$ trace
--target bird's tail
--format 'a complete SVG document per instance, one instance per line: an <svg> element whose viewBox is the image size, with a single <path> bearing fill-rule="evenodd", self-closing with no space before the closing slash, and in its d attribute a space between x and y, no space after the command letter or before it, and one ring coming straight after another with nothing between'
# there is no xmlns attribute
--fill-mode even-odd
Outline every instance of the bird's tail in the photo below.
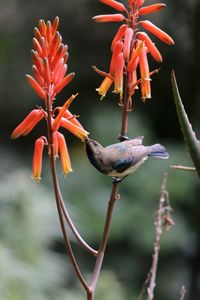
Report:
<svg viewBox="0 0 200 300"><path fill-rule="evenodd" d="M155 144L151 146L150 147L150 151L149 156L156 157L163 159L168 159L169 155L165 147L160 144Z"/></svg>

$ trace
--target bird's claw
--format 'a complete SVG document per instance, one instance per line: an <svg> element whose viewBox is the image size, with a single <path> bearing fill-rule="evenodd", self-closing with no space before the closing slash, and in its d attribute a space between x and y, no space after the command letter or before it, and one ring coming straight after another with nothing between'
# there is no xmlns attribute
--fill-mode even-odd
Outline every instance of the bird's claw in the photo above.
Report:
<svg viewBox="0 0 200 300"><path fill-rule="evenodd" d="M123 178L113 177L113 181L112 182L113 184L120 183L122 179Z"/></svg>
<svg viewBox="0 0 200 300"><path fill-rule="evenodd" d="M119 135L118 139L119 139L120 142L126 141L130 140L128 136L123 135Z"/></svg>

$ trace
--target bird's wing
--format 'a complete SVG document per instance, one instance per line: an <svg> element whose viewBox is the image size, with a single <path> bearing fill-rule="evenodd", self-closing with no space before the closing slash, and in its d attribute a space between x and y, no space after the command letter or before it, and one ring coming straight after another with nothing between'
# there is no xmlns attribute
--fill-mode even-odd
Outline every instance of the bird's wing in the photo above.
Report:
<svg viewBox="0 0 200 300"><path fill-rule="evenodd" d="M129 142L127 141L128 142L124 142L109 146L105 148L106 150L106 154L112 168L114 170L117 172L122 173L139 162L143 157L147 156L147 150L145 146L136 146L128 147L125 143Z"/></svg>
<svg viewBox="0 0 200 300"><path fill-rule="evenodd" d="M115 144L115 145L122 144L128 148L135 147L133 146L138 146L142 145L142 144L144 137L142 136L138 136L138 137L125 141L124 141L120 143Z"/></svg>
<svg viewBox="0 0 200 300"><path fill-rule="evenodd" d="M121 159L119 160L114 163L113 162L112 169L114 170L118 173L122 173L126 171L128 169L133 165L133 160L130 158L123 158L125 159Z"/></svg>
<svg viewBox="0 0 200 300"><path fill-rule="evenodd" d="M144 137L145 136L139 136L137 137L136 137L127 141L123 141L126 143L131 146L133 146L142 145L142 144Z"/></svg>

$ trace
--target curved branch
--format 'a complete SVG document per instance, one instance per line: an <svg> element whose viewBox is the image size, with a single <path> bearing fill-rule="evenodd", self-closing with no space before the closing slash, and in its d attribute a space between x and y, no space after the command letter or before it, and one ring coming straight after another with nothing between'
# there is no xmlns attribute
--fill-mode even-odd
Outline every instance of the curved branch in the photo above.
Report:
<svg viewBox="0 0 200 300"><path fill-rule="evenodd" d="M71 230L78 241L82 246L92 254L96 257L98 252L87 244L85 241L80 235L73 223L64 202L59 186L58 187L59 195L61 207L63 212L63 214Z"/></svg>

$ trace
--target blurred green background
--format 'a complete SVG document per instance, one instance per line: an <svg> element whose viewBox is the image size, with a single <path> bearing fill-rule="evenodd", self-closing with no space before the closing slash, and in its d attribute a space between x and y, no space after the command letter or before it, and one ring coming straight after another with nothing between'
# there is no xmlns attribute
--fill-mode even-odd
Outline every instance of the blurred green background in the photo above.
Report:
<svg viewBox="0 0 200 300"><path fill-rule="evenodd" d="M28 136L14 141L9 140L11 132L32 108L42 104L24 78L24 73L31 73L31 54L33 30L40 19L53 20L57 14L60 18L60 26L59 30L69 47L69 71L76 71L76 78L59 96L57 100L58 106L73 93L79 92L79 96L71 106L71 112L81 115L81 121L92 137L105 145L116 142L120 127L120 109L115 98L110 92L102 103L94 89L100 85L101 79L91 68L92 64L107 71L110 58L110 42L117 28L115 24L96 24L91 21L93 15L114 11L95 0L75 0L71 1L51 0L0 0L0 121L1 127L0 152L0 300L79 300L85 297L66 256L58 222L47 157L44 161L43 178L39 185L31 180L31 166L34 141L45 129L41 124ZM170 153L170 160L164 161L151 159L134 174L126 179L120 187L121 198L116 205L108 247L97 291L97 300L132 300L137 299L150 268L154 234L154 215L158 205L160 187L164 171L169 171L168 190L174 211L173 216L176 224L170 231L165 233L162 239L155 298L164 300L171 299L179 299L179 290L184 283L188 292L186 299L195 300L200 299L200 222L199 181L196 174L169 170L169 164L192 164L184 145L173 102L170 80L170 71L175 69L184 104L198 136L199 136L200 90L200 33L199 29L200 5L198 0L169 0L165 11L152 15L150 19L171 35L177 44L170 48L157 40L157 44L164 58L161 71L152 81L152 99L145 104L141 103L139 93L134 100L133 111L130 115L129 132L130 137L145 135L144 144L163 143ZM59 165L60 181L66 203L74 221L87 241L97 248L102 232L108 198L111 187L111 179L99 174L87 161L83 145L71 135L65 131L74 170L66 179L62 177ZM80 249L75 240L71 237L81 268L89 279L94 261L84 250ZM152 60L151 69L158 67ZM152 4L156 1L146 0L146 4Z"/></svg>

